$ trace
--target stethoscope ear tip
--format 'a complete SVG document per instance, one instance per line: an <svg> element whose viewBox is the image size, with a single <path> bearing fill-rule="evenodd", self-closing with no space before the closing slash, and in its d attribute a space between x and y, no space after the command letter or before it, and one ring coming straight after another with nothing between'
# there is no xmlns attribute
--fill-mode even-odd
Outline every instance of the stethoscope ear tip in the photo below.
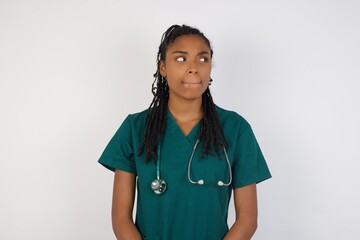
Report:
<svg viewBox="0 0 360 240"><path fill-rule="evenodd" d="M200 185L203 185L204 183L204 181L203 180L199 180L197 183Z"/></svg>
<svg viewBox="0 0 360 240"><path fill-rule="evenodd" d="M218 181L218 186L224 186L224 183L222 181Z"/></svg>

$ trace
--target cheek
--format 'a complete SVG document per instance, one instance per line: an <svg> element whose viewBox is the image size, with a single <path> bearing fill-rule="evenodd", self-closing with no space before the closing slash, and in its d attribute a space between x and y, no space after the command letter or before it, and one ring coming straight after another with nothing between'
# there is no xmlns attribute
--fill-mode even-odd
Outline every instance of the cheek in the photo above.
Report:
<svg viewBox="0 0 360 240"><path fill-rule="evenodd" d="M208 81L210 79L211 73L211 67L206 68L202 69L201 73L200 71L201 77L202 77L204 81Z"/></svg>
<svg viewBox="0 0 360 240"><path fill-rule="evenodd" d="M171 63L168 63L166 68L166 72L168 76L176 76L180 74L185 70L180 66L177 66Z"/></svg>
<svg viewBox="0 0 360 240"><path fill-rule="evenodd" d="M167 77L168 81L172 81L174 82L182 80L186 74L185 73L184 71L178 68L176 68L174 69L169 70L171 71L167 71Z"/></svg>

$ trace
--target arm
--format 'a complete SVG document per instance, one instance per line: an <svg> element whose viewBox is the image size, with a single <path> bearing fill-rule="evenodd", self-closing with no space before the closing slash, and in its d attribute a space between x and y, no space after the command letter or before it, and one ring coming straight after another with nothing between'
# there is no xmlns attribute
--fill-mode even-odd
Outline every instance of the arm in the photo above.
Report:
<svg viewBox="0 0 360 240"><path fill-rule="evenodd" d="M234 199L236 215L236 219L235 222L226 235L224 240L248 240L252 237L256 230L257 226L257 203L256 184L250 184L252 185L245 186L234 190Z"/></svg>
<svg viewBox="0 0 360 240"><path fill-rule="evenodd" d="M112 223L114 232L118 240L141 240L142 238L133 221L132 216L135 194L135 189L136 175L120 170L116 170L115 172L113 193L112 212Z"/></svg>

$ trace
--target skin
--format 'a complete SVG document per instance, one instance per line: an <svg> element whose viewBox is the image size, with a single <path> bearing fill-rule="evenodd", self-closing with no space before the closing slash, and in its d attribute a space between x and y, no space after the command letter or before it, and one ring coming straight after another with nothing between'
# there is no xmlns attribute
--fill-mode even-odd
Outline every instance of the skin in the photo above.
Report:
<svg viewBox="0 0 360 240"><path fill-rule="evenodd" d="M201 109L202 99L202 95L208 86L210 78L212 64L211 63L210 48L201 37L194 35L186 35L177 38L167 49L165 61L160 62L160 72L162 76L166 78L169 86L169 100L168 104L169 110L180 128L186 137L203 115ZM113 229L118 240L135 240L142 238L133 221L132 216L135 194L136 175L119 170L116 170L114 181L112 212ZM252 184L244 187L238 188L234 190L234 200L236 216L236 220L224 238L224 240L249 240L255 232L257 227L257 203L256 184Z"/></svg>
<svg viewBox="0 0 360 240"><path fill-rule="evenodd" d="M169 95L168 108L180 128L186 136L202 117L201 104L202 106L202 95L208 86L210 78L212 64L211 61L210 48L201 37L194 35L186 35L177 38L167 49L165 61L160 61L160 72L162 76L166 78L169 86Z"/></svg>
<svg viewBox="0 0 360 240"><path fill-rule="evenodd" d="M112 212L112 220L113 230L117 239L120 240L141 240L142 238L133 221L132 216L133 209L135 196L135 190L136 176L133 174L125 172L126 171L116 170L115 172L113 193Z"/></svg>
<svg viewBox="0 0 360 240"><path fill-rule="evenodd" d="M256 184L250 184L252 185L245 186L234 190L234 201L235 207L236 219L229 231L224 238L224 240L247 240L251 239L257 228L257 215L258 211L257 204L257 199Z"/></svg>

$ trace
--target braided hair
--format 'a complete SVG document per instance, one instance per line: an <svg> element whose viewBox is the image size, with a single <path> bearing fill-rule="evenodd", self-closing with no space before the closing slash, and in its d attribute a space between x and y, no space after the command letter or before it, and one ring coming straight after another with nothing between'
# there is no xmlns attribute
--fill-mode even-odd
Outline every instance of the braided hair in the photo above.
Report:
<svg viewBox="0 0 360 240"><path fill-rule="evenodd" d="M157 69L154 75L155 80L152 84L152 93L154 97L149 107L145 125L143 142L137 154L141 155L145 150L145 161L154 160L152 161L157 161L157 147L161 138L163 137L166 127L166 119L169 95L169 87L165 79L160 73L160 65L161 61L165 61L166 51L168 48L178 37L186 35L195 35L201 37L210 48L211 59L213 55L213 51L211 47L210 41L206 38L204 34L197 29L186 25L173 25L163 34L157 55ZM204 143L202 145L201 156L208 154L214 155L216 153L219 158L221 158L220 151L225 147L229 147L223 132L223 129L216 111L209 87L205 91L202 95L202 105L203 117L200 123L200 127L197 138Z"/></svg>

